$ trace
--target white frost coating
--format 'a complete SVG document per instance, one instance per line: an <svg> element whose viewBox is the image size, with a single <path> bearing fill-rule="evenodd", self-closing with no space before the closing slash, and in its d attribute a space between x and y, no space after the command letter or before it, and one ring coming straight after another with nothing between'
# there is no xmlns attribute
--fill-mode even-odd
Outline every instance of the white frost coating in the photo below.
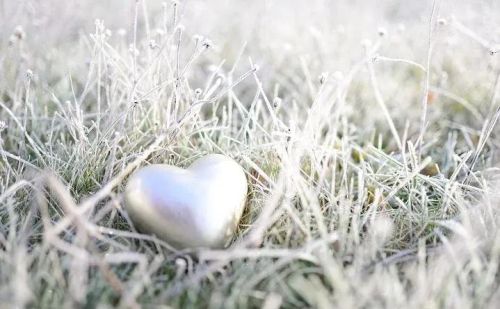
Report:
<svg viewBox="0 0 500 309"><path fill-rule="evenodd" d="M139 170L130 178L125 191L125 205L129 215L139 229L145 232L154 234L175 246L179 248L194 247L206 247L219 248L224 246L234 233L243 212L247 193L247 182L245 174L240 165L230 158L220 154L211 154L197 160L187 169L183 169L173 166L161 164L148 166Z"/></svg>

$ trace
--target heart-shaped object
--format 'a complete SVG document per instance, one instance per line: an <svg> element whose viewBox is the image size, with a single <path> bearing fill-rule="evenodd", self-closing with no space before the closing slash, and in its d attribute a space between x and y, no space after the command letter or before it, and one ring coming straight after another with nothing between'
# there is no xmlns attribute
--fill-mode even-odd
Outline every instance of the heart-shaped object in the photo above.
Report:
<svg viewBox="0 0 500 309"><path fill-rule="evenodd" d="M125 190L125 206L131 219L141 231L153 234L179 248L194 247L205 247L218 248L222 247L228 242L236 229L244 209L247 192L247 182L245 174L241 166L229 157L217 154L211 154L197 160L188 169L182 169L174 166L162 164L150 165L139 170L130 177Z"/></svg>

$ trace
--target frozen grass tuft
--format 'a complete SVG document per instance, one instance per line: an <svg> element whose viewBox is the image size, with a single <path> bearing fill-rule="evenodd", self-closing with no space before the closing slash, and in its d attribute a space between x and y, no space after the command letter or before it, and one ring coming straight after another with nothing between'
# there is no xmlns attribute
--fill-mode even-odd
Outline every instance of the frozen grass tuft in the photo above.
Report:
<svg viewBox="0 0 500 309"><path fill-rule="evenodd" d="M500 254L498 123L500 108L499 4L489 1L437 1L403 5L391 0L379 4L317 1L234 2L218 1L132 1L82 2L40 1L0 1L0 281L0 303L7 307L154 307L158 306L215 308L238 307L289 308L461 307L468 308L496 307L500 302L498 269ZM245 214L230 248L223 250L191 249L179 251L163 241L137 231L123 209L122 190L130 173L142 166L158 162L186 166L199 157L212 152L233 156L245 168L250 184Z"/></svg>

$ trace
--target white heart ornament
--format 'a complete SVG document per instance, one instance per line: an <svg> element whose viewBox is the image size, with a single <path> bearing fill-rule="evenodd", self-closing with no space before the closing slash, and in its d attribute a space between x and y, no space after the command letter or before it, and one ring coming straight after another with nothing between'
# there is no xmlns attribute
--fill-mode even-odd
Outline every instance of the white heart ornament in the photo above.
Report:
<svg viewBox="0 0 500 309"><path fill-rule="evenodd" d="M130 177L125 190L125 207L131 219L141 231L153 234L179 248L194 247L205 247L218 248L222 247L228 242L236 229L243 212L247 193L247 182L245 174L240 165L230 158L220 154L211 154L197 160L188 169L182 169L174 166L162 164L150 165L139 170Z"/></svg>

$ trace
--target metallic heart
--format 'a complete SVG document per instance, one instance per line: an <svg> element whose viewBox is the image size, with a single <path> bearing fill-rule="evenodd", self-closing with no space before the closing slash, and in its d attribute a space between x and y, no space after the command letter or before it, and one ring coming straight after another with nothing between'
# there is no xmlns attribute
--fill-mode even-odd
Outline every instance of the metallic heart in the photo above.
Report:
<svg viewBox="0 0 500 309"><path fill-rule="evenodd" d="M125 207L130 217L139 230L153 234L179 248L194 247L207 247L218 248L222 247L230 240L236 229L243 212L247 193L247 182L245 174L241 166L229 157L217 154L212 154L197 160L187 169L183 169L173 166L160 164L144 167L131 176L125 189Z"/></svg>

